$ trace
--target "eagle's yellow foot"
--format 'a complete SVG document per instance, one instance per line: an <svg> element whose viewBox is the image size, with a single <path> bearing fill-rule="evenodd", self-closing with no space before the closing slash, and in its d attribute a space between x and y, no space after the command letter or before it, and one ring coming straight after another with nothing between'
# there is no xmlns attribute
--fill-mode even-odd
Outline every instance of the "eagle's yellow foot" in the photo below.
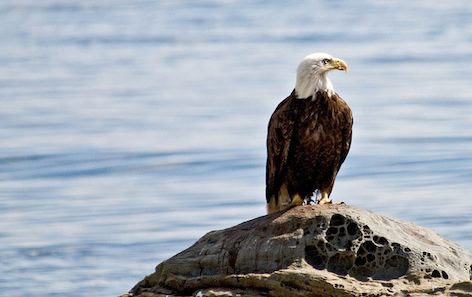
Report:
<svg viewBox="0 0 472 297"><path fill-rule="evenodd" d="M331 200L328 198L323 198L319 200L318 204L321 205L328 204L332 204L332 200Z"/></svg>
<svg viewBox="0 0 472 297"><path fill-rule="evenodd" d="M329 197L327 192L322 192L321 195L321 197L319 201L318 202L319 205L330 204L332 204L332 202L330 198Z"/></svg>
<svg viewBox="0 0 472 297"><path fill-rule="evenodd" d="M301 195L295 194L292 198L291 203L291 207L303 205L303 199L299 196Z"/></svg>

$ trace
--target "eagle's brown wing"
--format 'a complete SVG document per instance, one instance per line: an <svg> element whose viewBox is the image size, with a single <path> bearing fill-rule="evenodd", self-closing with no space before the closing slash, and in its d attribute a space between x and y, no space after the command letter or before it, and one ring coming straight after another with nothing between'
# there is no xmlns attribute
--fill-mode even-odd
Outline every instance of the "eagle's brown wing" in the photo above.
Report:
<svg viewBox="0 0 472 297"><path fill-rule="evenodd" d="M352 111L344 100L337 94L336 95L342 107L341 110L343 117L344 122L342 130L343 143L342 144L340 159L337 170L339 172L341 166L345 160L349 152L351 144L352 138L352 132L353 120Z"/></svg>
<svg viewBox="0 0 472 297"><path fill-rule="evenodd" d="M290 145L293 134L296 116L293 110L293 100L296 100L293 92L292 94L280 103L272 115L268 125L267 144L266 182L266 199L268 204L273 196L277 204L278 198L278 193L282 183L286 170L287 159L289 154Z"/></svg>

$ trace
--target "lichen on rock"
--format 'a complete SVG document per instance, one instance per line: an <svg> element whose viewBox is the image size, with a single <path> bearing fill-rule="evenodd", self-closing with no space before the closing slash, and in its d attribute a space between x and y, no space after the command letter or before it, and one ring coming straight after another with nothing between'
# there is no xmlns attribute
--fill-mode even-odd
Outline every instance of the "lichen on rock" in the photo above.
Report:
<svg viewBox="0 0 472 297"><path fill-rule="evenodd" d="M326 205L322 206L303 206L257 218L227 229L208 233L189 248L158 265L155 272L137 284L131 291L132 296L193 295L202 292L203 296L218 296L216 292L235 292L244 297L243 292L251 292L250 296L389 296L406 292L432 294L440 287L447 294L448 286L458 283L470 283L472 272L472 256L469 252L429 230L412 224L399 221L364 210L345 205Z"/></svg>

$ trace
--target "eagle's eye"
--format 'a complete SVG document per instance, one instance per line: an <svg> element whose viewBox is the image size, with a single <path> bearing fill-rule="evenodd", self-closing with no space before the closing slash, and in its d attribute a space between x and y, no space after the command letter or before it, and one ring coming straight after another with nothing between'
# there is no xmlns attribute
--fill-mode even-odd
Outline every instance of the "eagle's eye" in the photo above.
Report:
<svg viewBox="0 0 472 297"><path fill-rule="evenodd" d="M331 59L323 59L322 62L324 65L328 64L330 60Z"/></svg>

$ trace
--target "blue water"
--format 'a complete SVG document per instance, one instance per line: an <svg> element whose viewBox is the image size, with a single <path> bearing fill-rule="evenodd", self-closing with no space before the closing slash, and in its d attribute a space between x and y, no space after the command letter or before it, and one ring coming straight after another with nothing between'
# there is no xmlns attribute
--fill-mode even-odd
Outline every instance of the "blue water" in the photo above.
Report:
<svg viewBox="0 0 472 297"><path fill-rule="evenodd" d="M0 296L115 296L128 290L161 261L184 249L209 230L221 229L264 214L265 139L267 122L277 103L293 90L296 64L308 53L324 50L349 62L350 73L330 73L335 88L352 107L355 119L352 149L338 178L331 198L428 227L471 250L472 246L472 202L470 198L472 178L472 11L471 1L411 1L389 2L299 1L292 5L284 1L149 1L2 0L0 4Z"/></svg>

